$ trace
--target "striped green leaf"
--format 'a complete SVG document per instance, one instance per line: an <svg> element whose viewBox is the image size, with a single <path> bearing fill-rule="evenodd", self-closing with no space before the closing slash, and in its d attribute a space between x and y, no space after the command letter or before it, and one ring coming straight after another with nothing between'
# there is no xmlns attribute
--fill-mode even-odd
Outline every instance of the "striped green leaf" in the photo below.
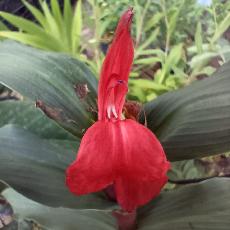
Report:
<svg viewBox="0 0 230 230"><path fill-rule="evenodd" d="M38 106L45 112L48 117L53 119L60 125L76 136L81 137L85 129L90 126L95 118L96 104L96 97L97 81L86 65L77 60L61 54L44 52L13 42L8 41L0 43L0 60L1 64L0 69L0 82L5 85L17 91L23 95L29 98L33 101L37 101ZM86 94L84 98L79 97L80 93ZM75 87L79 85L84 87L78 87L76 93Z"/></svg>
<svg viewBox="0 0 230 230"><path fill-rule="evenodd" d="M80 141L73 141L72 145L75 145L75 149L66 146L65 141L46 140L42 139L26 130L12 125L8 125L0 128L0 141L1 145L0 152L0 180L4 181L9 185L22 194L31 199L43 204L54 207L59 207L59 206L79 209L90 208L105 209L113 206L115 204L108 201L98 194L93 194L77 197L70 193L68 189L65 185L65 171L68 165L75 159L76 151Z"/></svg>
<svg viewBox="0 0 230 230"><path fill-rule="evenodd" d="M145 112L148 126L159 138L167 154L169 160L173 161L196 158L225 152L230 150L230 90L230 67L229 63L226 63L212 76L204 80L195 82L189 86L174 92L167 93L161 96L149 103L145 105ZM144 117L142 117L142 121L144 122Z"/></svg>
<svg viewBox="0 0 230 230"><path fill-rule="evenodd" d="M229 230L230 221L229 217L230 213L230 195L229 191L230 187L230 178L214 178L201 183L185 186L182 188L172 191L163 193L148 205L140 210L139 215L139 219L138 230L189 230L194 229L211 230L215 230L219 229L224 230Z"/></svg>

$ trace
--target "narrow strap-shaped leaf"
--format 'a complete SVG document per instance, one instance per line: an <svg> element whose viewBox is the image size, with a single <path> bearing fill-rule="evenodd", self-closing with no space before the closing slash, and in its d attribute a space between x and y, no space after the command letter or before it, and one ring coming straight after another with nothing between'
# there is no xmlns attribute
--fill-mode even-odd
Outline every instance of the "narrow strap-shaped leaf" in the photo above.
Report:
<svg viewBox="0 0 230 230"><path fill-rule="evenodd" d="M230 221L229 217L230 213L230 195L229 191L230 187L230 178L214 178L201 183L185 186L179 189L167 192L163 192L160 196L145 207L140 210L139 214L138 229L141 230L166 230L173 229L177 230L181 229L186 230L196 229L213 230L221 229L224 230L229 230Z"/></svg>
<svg viewBox="0 0 230 230"><path fill-rule="evenodd" d="M224 19L218 26L216 31L211 40L211 44L212 43L216 42L225 31L229 28L230 24L230 13L228 13L226 17Z"/></svg>
<svg viewBox="0 0 230 230"><path fill-rule="evenodd" d="M71 0L64 0L64 5L63 14L64 24L66 36L68 40L66 41L69 43L67 43L70 48L72 44L71 43L72 23L73 25L73 12L72 7L70 1Z"/></svg>
<svg viewBox="0 0 230 230"><path fill-rule="evenodd" d="M0 60L1 64L0 69L0 82L9 87L14 89L35 102L37 102L37 106L41 108L48 117L53 119L60 125L75 135L82 136L86 128L88 128L96 117L97 110L96 101L96 97L97 83L96 79L86 65L77 60L62 54L41 51L13 42L7 41L0 43Z"/></svg>
<svg viewBox="0 0 230 230"><path fill-rule="evenodd" d="M0 127L8 124L12 124L17 125L26 129L38 135L39 137L51 139L63 139L76 140L76 138L59 126L53 121L44 115L40 109L36 108L34 103L30 101L21 101L8 100L0 102Z"/></svg>
<svg viewBox="0 0 230 230"><path fill-rule="evenodd" d="M56 22L57 22L60 32L63 28L63 26L62 19L63 21L61 10L59 5L58 0L51 0L51 5L52 13Z"/></svg>
<svg viewBox="0 0 230 230"><path fill-rule="evenodd" d="M80 45L80 39L82 27L82 5L81 0L78 0L76 5L73 17L72 32L72 51L74 55L78 50Z"/></svg>
<svg viewBox="0 0 230 230"><path fill-rule="evenodd" d="M101 210L89 210L91 209L84 210L80 210L58 207L60 208L52 208L38 203L28 199L20 194L16 192L12 189L8 189L3 192L3 195L12 206L14 210L15 215L18 218L20 223L20 218L26 218L28 223L30 223L33 221L37 222L41 230L53 229L58 230L84 230L117 230L116 225L115 218L111 215L109 211ZM8 228L11 229L16 229L14 228Z"/></svg>
<svg viewBox="0 0 230 230"><path fill-rule="evenodd" d="M65 185L65 169L75 157L75 151L66 147L63 141L61 145L56 142L49 141L42 139L27 131L18 127L8 125L0 129L0 141L1 145L0 152L0 178L19 192L32 199L47 205L57 207L59 206L77 208L79 209L84 208L96 208L101 209L112 206L114 204L108 201L104 201L102 197L94 194L86 196L77 197L71 194ZM76 141L75 143L77 151L78 142Z"/></svg>
<svg viewBox="0 0 230 230"><path fill-rule="evenodd" d="M44 29L46 26L46 21L44 16L41 11L25 0L22 0L23 3L26 7L31 13L35 18L42 26Z"/></svg>
<svg viewBox="0 0 230 230"><path fill-rule="evenodd" d="M63 49L62 44L51 36L44 34L40 36L28 34L20 32L4 31L0 31L0 36L14 40L22 43L28 45L38 48L46 50L60 51L59 52L63 51L64 47Z"/></svg>
<svg viewBox="0 0 230 230"><path fill-rule="evenodd" d="M17 16L6 12L0 11L0 16L6 20L13 25L21 30L31 33L31 34L35 34L40 35L38 34L44 33L43 29L39 26L33 22L32 22L29 20L22 17Z"/></svg>
<svg viewBox="0 0 230 230"><path fill-rule="evenodd" d="M0 21L0 31L4 30L2 31L6 30L4 31L8 30L8 28L4 23Z"/></svg>
<svg viewBox="0 0 230 230"><path fill-rule="evenodd" d="M49 8L48 4L44 1L42 1L41 4L41 6L43 10L43 12L47 22L47 27L45 28L47 32L51 34L59 40L61 40L62 32L61 34L60 28L57 21L55 19L51 12L51 10Z"/></svg>
<svg viewBox="0 0 230 230"><path fill-rule="evenodd" d="M215 73L210 77L201 81L197 81L189 86L174 92L167 93L161 96L149 103L145 105L145 111L148 127L157 134L170 160L181 160L221 153L230 150L230 90L230 67L229 63L226 63ZM144 123L144 115L142 118Z"/></svg>

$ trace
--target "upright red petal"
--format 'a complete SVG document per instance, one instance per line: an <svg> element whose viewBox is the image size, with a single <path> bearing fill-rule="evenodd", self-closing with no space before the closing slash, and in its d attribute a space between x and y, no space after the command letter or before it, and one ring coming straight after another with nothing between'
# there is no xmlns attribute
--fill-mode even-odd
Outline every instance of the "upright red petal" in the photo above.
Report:
<svg viewBox="0 0 230 230"><path fill-rule="evenodd" d="M122 16L118 24L113 41L108 51L105 59L103 65L99 82L98 97L98 120L105 120L107 117L107 110L113 109L112 114L116 113L118 117L121 116L122 108L124 103L125 97L127 90L127 86L128 78L131 67L133 61L134 53L133 42L130 33L130 29L133 13L131 9L128 9Z"/></svg>

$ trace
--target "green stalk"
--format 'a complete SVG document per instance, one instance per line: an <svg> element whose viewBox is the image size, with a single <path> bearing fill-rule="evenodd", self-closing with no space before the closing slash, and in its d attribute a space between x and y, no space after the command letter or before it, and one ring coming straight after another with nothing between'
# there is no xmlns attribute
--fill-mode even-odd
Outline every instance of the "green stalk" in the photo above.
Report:
<svg viewBox="0 0 230 230"><path fill-rule="evenodd" d="M165 50L165 58L164 63L166 59L167 58L170 45L170 41L171 37L170 39L169 25L169 21L167 15L166 5L165 0L161 0L161 5L162 11L164 15L164 19L166 28L166 33ZM165 78L165 74L164 65L163 66L160 78L159 79L159 83L162 84L164 82Z"/></svg>

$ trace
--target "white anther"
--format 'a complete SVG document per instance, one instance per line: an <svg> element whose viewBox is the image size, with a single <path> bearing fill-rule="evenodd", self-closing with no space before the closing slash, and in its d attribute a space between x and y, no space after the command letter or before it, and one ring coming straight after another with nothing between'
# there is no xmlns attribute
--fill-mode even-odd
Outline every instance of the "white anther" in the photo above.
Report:
<svg viewBox="0 0 230 230"><path fill-rule="evenodd" d="M111 113L112 109L110 104L107 108L107 113L109 120L111 117Z"/></svg>
<svg viewBox="0 0 230 230"><path fill-rule="evenodd" d="M111 119L111 115L112 115L116 118L118 118L118 116L116 110L115 105L108 105L107 110L107 115L109 119Z"/></svg>
<svg viewBox="0 0 230 230"><path fill-rule="evenodd" d="M112 112L115 118L119 118L118 117L115 106L114 104L111 109L112 109Z"/></svg>

